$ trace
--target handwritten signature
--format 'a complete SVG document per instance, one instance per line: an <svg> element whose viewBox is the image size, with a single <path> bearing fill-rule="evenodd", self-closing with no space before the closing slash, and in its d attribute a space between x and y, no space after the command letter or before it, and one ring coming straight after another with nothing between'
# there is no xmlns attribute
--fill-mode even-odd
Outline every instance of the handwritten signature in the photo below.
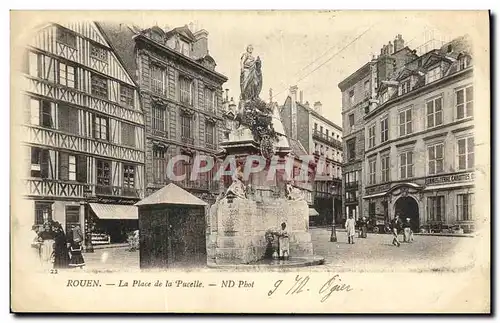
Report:
<svg viewBox="0 0 500 323"><path fill-rule="evenodd" d="M317 292L321 297L321 302L325 302L334 292L349 292L353 290L351 286L342 282L342 280L338 274L331 278L326 281ZM309 276L304 276L297 275L293 284L284 294L287 295L299 294L305 291L309 292L311 290L307 287L309 286L310 278ZM274 289L268 291L268 296L272 296L273 294L282 290L286 285L291 286L287 282L280 288L284 282L284 280L277 280L274 284Z"/></svg>

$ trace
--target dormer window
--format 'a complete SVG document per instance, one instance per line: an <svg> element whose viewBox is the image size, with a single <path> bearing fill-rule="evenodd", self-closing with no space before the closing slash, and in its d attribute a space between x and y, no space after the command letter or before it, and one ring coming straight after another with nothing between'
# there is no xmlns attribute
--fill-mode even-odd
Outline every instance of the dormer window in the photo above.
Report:
<svg viewBox="0 0 500 323"><path fill-rule="evenodd" d="M381 99L381 104L382 104L388 101L389 97L388 91L386 91L382 93L381 97L380 101Z"/></svg>
<svg viewBox="0 0 500 323"><path fill-rule="evenodd" d="M180 41L180 50L182 54L186 56L190 56L190 45L186 42L184 41Z"/></svg>
<svg viewBox="0 0 500 323"><path fill-rule="evenodd" d="M402 81L399 86L399 95L403 95L409 92L410 90L410 79L405 79L407 80Z"/></svg>
<svg viewBox="0 0 500 323"><path fill-rule="evenodd" d="M464 55L459 58L459 70L462 70L470 66L470 57L465 55Z"/></svg>
<svg viewBox="0 0 500 323"><path fill-rule="evenodd" d="M163 43L163 38L161 34L157 32L152 32L152 39L157 42L162 43Z"/></svg>
<svg viewBox="0 0 500 323"><path fill-rule="evenodd" d="M442 74L441 67L439 66L428 71L426 75L426 84L431 83L441 78L442 76Z"/></svg>

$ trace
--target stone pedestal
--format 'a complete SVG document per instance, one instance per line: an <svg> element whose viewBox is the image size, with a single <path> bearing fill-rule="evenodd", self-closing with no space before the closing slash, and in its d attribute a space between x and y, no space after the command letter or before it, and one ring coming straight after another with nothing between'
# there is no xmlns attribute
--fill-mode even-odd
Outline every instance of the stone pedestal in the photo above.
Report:
<svg viewBox="0 0 500 323"><path fill-rule="evenodd" d="M289 235L289 257L309 257L313 256L311 237L308 230L309 216L309 207L305 201L292 201L281 198L260 202L252 200L237 198L231 202L224 198L210 208L210 232L207 242L207 260L209 264L223 265L228 264L250 264L264 258L266 252L267 242L265 236L266 231L271 228L276 229L280 228L282 222L286 223L286 230Z"/></svg>

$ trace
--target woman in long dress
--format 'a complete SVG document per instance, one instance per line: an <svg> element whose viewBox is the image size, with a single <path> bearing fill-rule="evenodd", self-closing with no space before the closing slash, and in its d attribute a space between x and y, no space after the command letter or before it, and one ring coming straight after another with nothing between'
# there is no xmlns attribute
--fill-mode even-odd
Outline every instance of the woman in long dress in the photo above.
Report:
<svg viewBox="0 0 500 323"><path fill-rule="evenodd" d="M55 240L54 247L54 268L67 268L69 261L69 252L67 246L67 241L66 236L62 227L58 222L56 228L54 242Z"/></svg>
<svg viewBox="0 0 500 323"><path fill-rule="evenodd" d="M40 232L39 231L39 236L42 241L40 248L40 257L43 268L52 268L54 261L54 244L55 244L53 228L50 222L46 221L43 225Z"/></svg>
<svg viewBox="0 0 500 323"><path fill-rule="evenodd" d="M262 87L262 83L261 62L259 56L255 59L253 55L253 45L248 45L246 51L241 58L241 72L240 77L241 99L244 100L253 100L259 97Z"/></svg>
<svg viewBox="0 0 500 323"><path fill-rule="evenodd" d="M348 241L349 244L354 244L355 228L355 221L352 216L353 215L349 215L349 217L346 221L345 226L347 231Z"/></svg>

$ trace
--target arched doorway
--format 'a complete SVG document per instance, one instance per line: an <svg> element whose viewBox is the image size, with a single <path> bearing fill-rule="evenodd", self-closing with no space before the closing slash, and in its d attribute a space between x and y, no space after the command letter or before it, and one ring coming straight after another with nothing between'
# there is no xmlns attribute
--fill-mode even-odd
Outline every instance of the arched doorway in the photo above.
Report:
<svg viewBox="0 0 500 323"><path fill-rule="evenodd" d="M419 209L418 204L414 198L408 196L404 197L399 197L395 203L395 214L400 214L401 221L406 221L406 218L410 218L411 227L414 232L418 232L419 224Z"/></svg>

